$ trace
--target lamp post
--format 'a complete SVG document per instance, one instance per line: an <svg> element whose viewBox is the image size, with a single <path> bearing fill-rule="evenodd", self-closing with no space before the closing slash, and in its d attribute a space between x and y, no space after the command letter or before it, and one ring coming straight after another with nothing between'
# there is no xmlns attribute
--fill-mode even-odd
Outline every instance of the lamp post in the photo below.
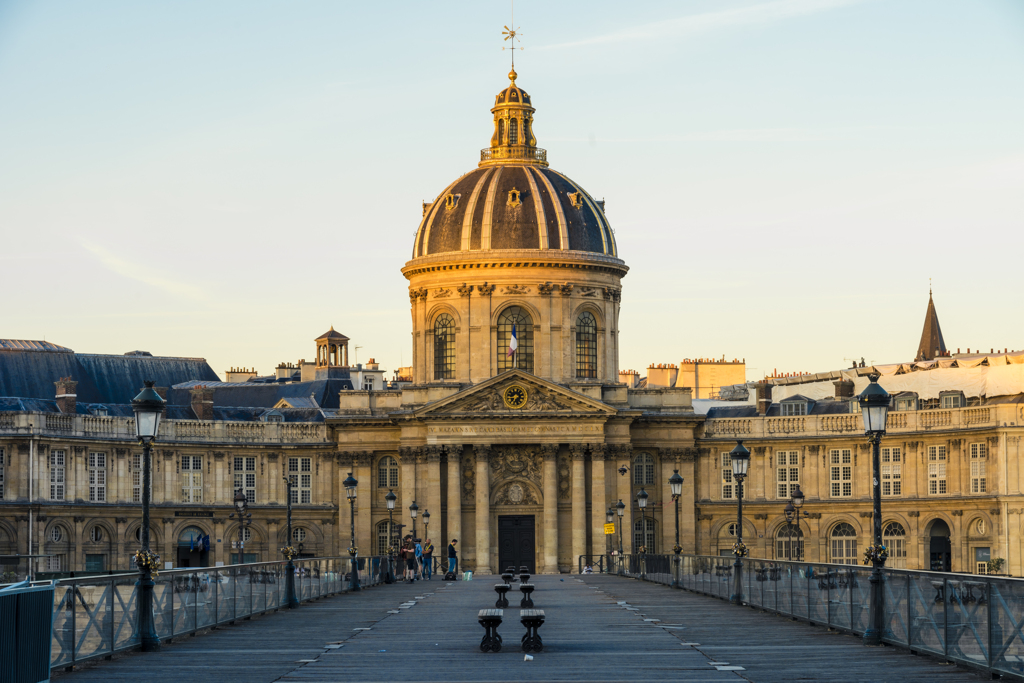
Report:
<svg viewBox="0 0 1024 683"><path fill-rule="evenodd" d="M610 569L612 548L613 538L609 538L615 534L610 535L606 533L606 554L608 557L607 573L610 573ZM615 517L615 512L613 508L609 507L606 512L606 525L610 524L614 525Z"/></svg>
<svg viewBox="0 0 1024 683"><path fill-rule="evenodd" d="M388 538L388 571L384 581L388 584L392 584L395 582L394 569L394 559L395 545L394 532L393 513L397 497L391 488L385 498L389 515Z"/></svg>
<svg viewBox="0 0 1024 683"><path fill-rule="evenodd" d="M618 556L618 575L623 575L622 557L623 553L622 526L626 506L620 499L614 508L619 519L618 526L619 535Z"/></svg>
<svg viewBox="0 0 1024 683"><path fill-rule="evenodd" d="M791 494L791 500L786 507L786 517L788 522L796 521L797 531L797 541L796 560L801 561L803 553L802 533L800 521L804 517L809 517L808 513L801 510L805 497L798 484L797 484Z"/></svg>
<svg viewBox="0 0 1024 683"><path fill-rule="evenodd" d="M675 527L675 544L673 548L675 569L670 587L679 588L679 566L681 549L679 531L679 500L681 496L684 479L679 475L678 470L674 470L674 474L668 479L674 505Z"/></svg>
<svg viewBox="0 0 1024 683"><path fill-rule="evenodd" d="M733 475L737 485L737 527L736 532L737 546L734 550L735 557L734 568L734 591L730 601L736 605L742 605L743 601L742 582L742 572L743 566L741 556L741 552L744 547L742 541L742 514L743 482L747 473L750 456L749 450L742 445L742 441L738 439L736 447L730 453Z"/></svg>
<svg viewBox="0 0 1024 683"><path fill-rule="evenodd" d="M412 504L408 507L413 524L412 538L414 543L417 536L416 533L416 520L419 508L414 499Z"/></svg>
<svg viewBox="0 0 1024 683"><path fill-rule="evenodd" d="M132 401L132 408L135 415L136 435L143 447L143 463L141 500L142 504L142 523L140 535L141 549L139 554L144 561L136 563L139 569L138 594L139 631L142 651L157 651L160 647L160 642L155 630L153 611L153 590L155 583L152 577L152 563L159 560L158 556L151 554L149 546L150 525L151 471L151 446L156 437L160 421L165 409L165 401L154 389L154 382L146 380L144 389Z"/></svg>
<svg viewBox="0 0 1024 683"><path fill-rule="evenodd" d="M350 471L347 478L343 482L350 505L350 524L351 544L349 550L352 564L351 571L350 591L357 591L361 590L359 583L357 550L355 538L354 521L354 506L357 494L357 489L358 481L353 477Z"/></svg>
<svg viewBox="0 0 1024 683"><path fill-rule="evenodd" d="M424 530L424 539L429 539L429 532L428 530L430 514L428 509L425 509L423 516ZM428 561L432 562L432 557L428 560L421 555L421 573L422 571L422 566L425 566ZM433 568L431 565L430 569L432 573Z"/></svg>
<svg viewBox="0 0 1024 683"><path fill-rule="evenodd" d="M235 508L235 512L230 514L229 518L233 518L237 517L239 525L238 536L238 564L244 564L244 533L245 529L251 522L251 513L248 512L247 501L243 489L239 488L236 491L233 501Z"/></svg>
<svg viewBox="0 0 1024 683"><path fill-rule="evenodd" d="M298 608L298 602L294 588L294 578L295 570L292 553L288 554L286 568L286 602L289 608ZM287 531L286 546L290 547L293 541L292 536L293 532L292 525L292 492L293 478L290 476L284 476L283 478L286 485L287 495Z"/></svg>
<svg viewBox="0 0 1024 683"><path fill-rule="evenodd" d="M858 397L865 428L865 433L872 446L873 496L873 547L868 550L873 564L870 578L871 596L868 627L865 631L863 641L865 645L880 645L883 634L884 608L884 596L882 588L882 571L887 555L882 542L882 524L880 470L880 443L885 433L890 396L877 382L879 375L870 374L870 383Z"/></svg>
<svg viewBox="0 0 1024 683"><path fill-rule="evenodd" d="M636 496L638 505L640 507L642 516L641 537L642 541L639 549L640 553L640 576L641 580L646 579L645 565L646 545L647 538L646 531L646 524L645 511L649 495L642 487Z"/></svg>

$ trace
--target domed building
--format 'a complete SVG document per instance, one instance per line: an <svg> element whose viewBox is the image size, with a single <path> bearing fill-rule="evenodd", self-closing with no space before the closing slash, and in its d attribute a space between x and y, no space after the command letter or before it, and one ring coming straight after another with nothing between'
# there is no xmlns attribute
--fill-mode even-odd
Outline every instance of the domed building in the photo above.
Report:
<svg viewBox="0 0 1024 683"><path fill-rule="evenodd" d="M509 85L496 95L492 111L494 128L489 147L481 151L478 167L449 184L433 202L425 203L413 247L413 257L401 271L409 279L413 322L414 382L454 382L476 383L513 368L559 383L616 383L618 372L618 314L622 279L629 269L618 255L614 234L605 215L604 205L573 180L549 167L546 150L538 148L533 126L534 110L529 94L516 84L517 74L512 70ZM517 347L510 351L514 327Z"/></svg>

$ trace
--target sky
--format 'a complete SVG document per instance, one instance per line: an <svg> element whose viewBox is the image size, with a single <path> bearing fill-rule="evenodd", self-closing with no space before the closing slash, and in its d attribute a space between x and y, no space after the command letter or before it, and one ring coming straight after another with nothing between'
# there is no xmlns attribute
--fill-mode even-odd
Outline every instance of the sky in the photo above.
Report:
<svg viewBox="0 0 1024 683"><path fill-rule="evenodd" d="M749 380L773 372L838 370L854 358L885 364L914 359L931 283L946 343L952 349L1024 348L1020 277L1024 197L1024 6L1019 0L742 0L516 2L513 25L508 2L176 2L0 0L0 272L7 294L0 299L0 338L49 340L83 353L120 353L140 349L159 355L205 357L218 373L242 365L268 375L279 362L314 358L314 339L332 325L351 338L350 359L374 358L390 371L411 361L409 285L399 271L410 255L422 205L475 165L491 135L493 96L507 84L510 52L501 50L504 25L518 26L525 49L516 53L516 70L536 109L535 134L553 166L602 199L630 274L622 281L620 367L638 369L693 357L746 358Z"/></svg>

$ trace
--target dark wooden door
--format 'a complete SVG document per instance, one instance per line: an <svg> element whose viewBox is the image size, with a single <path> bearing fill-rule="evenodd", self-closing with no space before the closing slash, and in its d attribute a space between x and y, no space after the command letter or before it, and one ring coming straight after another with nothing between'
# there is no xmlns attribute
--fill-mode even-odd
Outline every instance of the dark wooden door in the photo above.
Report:
<svg viewBox="0 0 1024 683"><path fill-rule="evenodd" d="M528 567L530 573L535 573L535 519L533 515L512 515L508 516L499 516L498 521L499 546L497 571L502 572L509 566L514 566L517 570L523 566Z"/></svg>

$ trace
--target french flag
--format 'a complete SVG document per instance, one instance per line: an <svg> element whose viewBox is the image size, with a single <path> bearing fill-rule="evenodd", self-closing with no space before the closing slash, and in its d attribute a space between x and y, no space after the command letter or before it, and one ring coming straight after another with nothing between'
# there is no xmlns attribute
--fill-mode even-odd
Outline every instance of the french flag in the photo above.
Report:
<svg viewBox="0 0 1024 683"><path fill-rule="evenodd" d="M515 323L513 323L507 356L512 357L515 353L518 347L517 338L516 327Z"/></svg>

